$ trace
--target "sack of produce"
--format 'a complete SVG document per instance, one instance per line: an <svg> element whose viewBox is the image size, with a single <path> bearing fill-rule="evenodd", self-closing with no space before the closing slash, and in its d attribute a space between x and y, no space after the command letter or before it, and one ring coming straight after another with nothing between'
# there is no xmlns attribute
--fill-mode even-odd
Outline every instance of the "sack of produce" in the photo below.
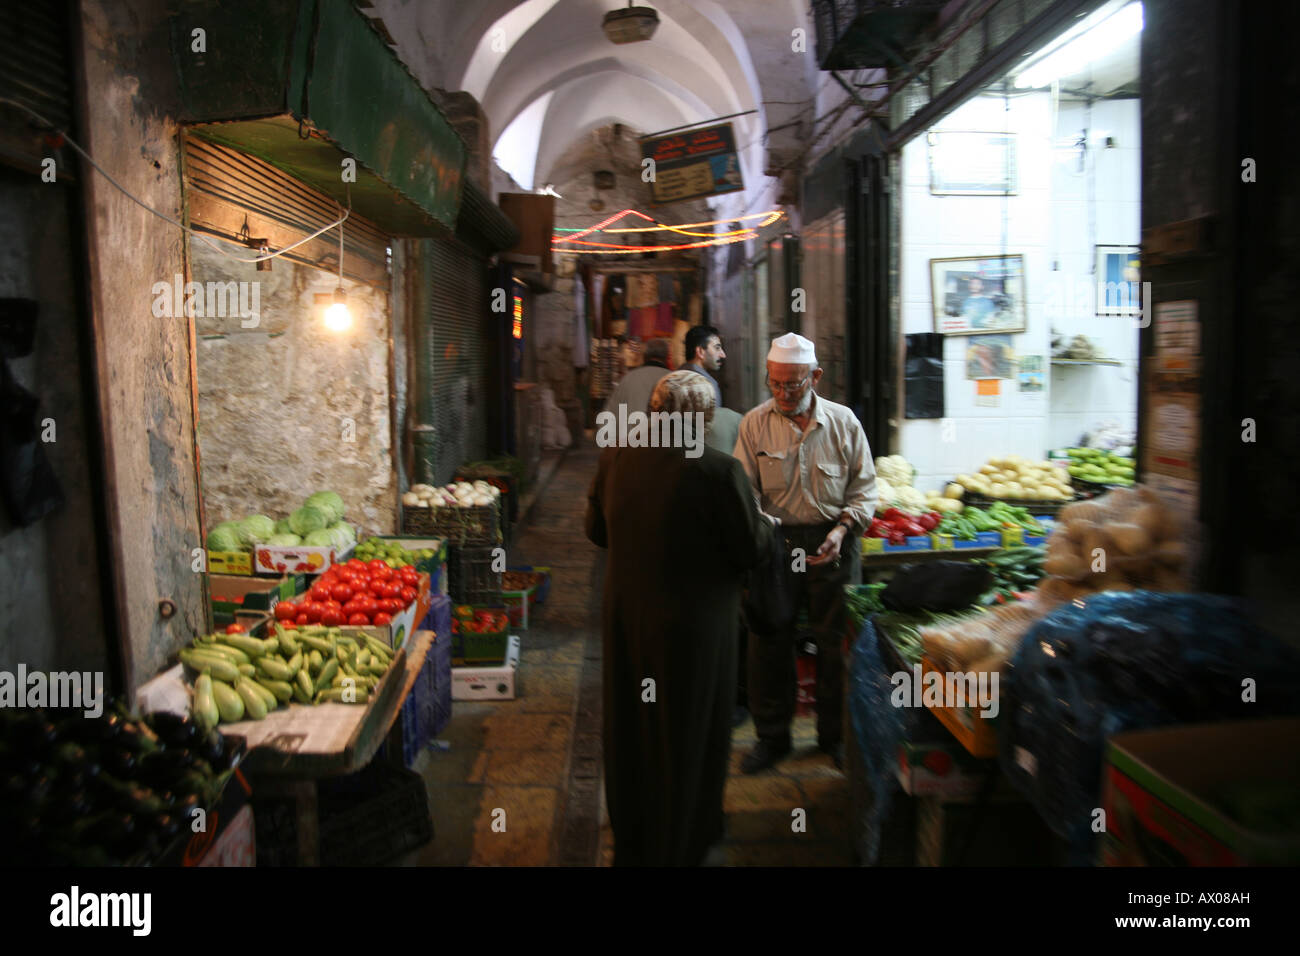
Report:
<svg viewBox="0 0 1300 956"><path fill-rule="evenodd" d="M1189 586L1193 552L1188 542L1188 532L1171 509L1145 485L1114 490L1101 497L1071 504L1062 510L1047 543L1048 555L1044 567L1047 577L1039 591L1046 600L1056 603L1103 591L1129 591L1139 589L1167 591L1185 590Z"/></svg>
<svg viewBox="0 0 1300 956"><path fill-rule="evenodd" d="M1218 596L1137 592L1097 594L1085 602L1060 605L1030 631L1002 675L999 738L1001 768L1011 783L1027 795L1053 831L1070 840L1076 862L1086 864L1095 860L1092 810L1099 805L1105 741L1115 733L1172 724L1260 718L1300 713L1300 654L1252 623L1239 603ZM1255 697L1243 701L1242 677L1248 675L1256 680Z"/></svg>

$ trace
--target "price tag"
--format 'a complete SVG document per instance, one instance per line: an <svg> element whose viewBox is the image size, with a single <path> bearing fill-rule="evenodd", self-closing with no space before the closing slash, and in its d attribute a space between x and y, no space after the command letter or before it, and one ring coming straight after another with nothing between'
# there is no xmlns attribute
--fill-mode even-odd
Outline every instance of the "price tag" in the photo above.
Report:
<svg viewBox="0 0 1300 956"><path fill-rule="evenodd" d="M885 539L869 537L862 537L861 552L864 556L868 554L882 553L884 549Z"/></svg>
<svg viewBox="0 0 1300 956"><path fill-rule="evenodd" d="M1018 527L1016 528L1007 528L1002 530L1002 541L1003 547L1009 547L1023 545L1023 528Z"/></svg>
<svg viewBox="0 0 1300 956"><path fill-rule="evenodd" d="M937 534L931 536L933 550L954 550L954 539L952 535L941 535Z"/></svg>

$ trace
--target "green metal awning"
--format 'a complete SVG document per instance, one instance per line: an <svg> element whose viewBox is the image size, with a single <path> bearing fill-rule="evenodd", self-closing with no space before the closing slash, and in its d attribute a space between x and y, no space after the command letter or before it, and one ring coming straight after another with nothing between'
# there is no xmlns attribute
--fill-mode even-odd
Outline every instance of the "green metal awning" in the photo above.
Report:
<svg viewBox="0 0 1300 956"><path fill-rule="evenodd" d="M171 18L172 47L181 101L180 120L199 136L248 152L285 171L345 205L350 191L352 209L393 234L401 236L448 236L456 229L465 177L466 149L453 127L372 26L350 3L332 0L173 0ZM355 182L344 182L344 158L356 159Z"/></svg>

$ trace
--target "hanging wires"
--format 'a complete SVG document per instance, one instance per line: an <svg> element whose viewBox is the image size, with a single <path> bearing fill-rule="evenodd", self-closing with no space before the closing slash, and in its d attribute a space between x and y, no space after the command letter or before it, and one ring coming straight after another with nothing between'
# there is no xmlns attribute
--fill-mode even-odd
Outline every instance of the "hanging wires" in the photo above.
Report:
<svg viewBox="0 0 1300 956"><path fill-rule="evenodd" d="M204 242L221 255L239 262L256 263L270 260L286 254L336 227L340 228L340 246L342 242L342 225L351 213L350 186L348 190L348 205L341 217L302 239L278 251L253 257L243 257L235 255L221 248L210 237L151 207L130 192L102 167L74 140L48 120L24 104L5 97L0 97L0 102L14 107L28 114L60 137L117 189L130 200L152 214Z"/></svg>

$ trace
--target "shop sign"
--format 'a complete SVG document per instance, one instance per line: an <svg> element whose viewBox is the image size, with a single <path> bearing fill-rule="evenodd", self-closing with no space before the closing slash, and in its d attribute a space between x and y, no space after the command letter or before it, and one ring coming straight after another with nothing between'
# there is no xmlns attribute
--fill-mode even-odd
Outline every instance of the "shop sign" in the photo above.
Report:
<svg viewBox="0 0 1300 956"><path fill-rule="evenodd" d="M653 205L663 205L715 195L741 191L744 187L731 123L727 123L658 137L648 137L641 140L644 175L650 175L651 196Z"/></svg>

